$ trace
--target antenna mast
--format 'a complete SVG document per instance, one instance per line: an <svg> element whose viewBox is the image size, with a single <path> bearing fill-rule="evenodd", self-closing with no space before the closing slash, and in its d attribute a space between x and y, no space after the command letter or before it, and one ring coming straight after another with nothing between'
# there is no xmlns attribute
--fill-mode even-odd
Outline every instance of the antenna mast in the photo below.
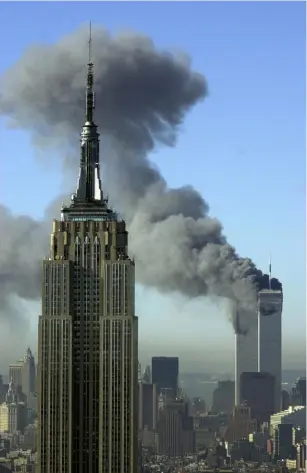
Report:
<svg viewBox="0 0 307 473"><path fill-rule="evenodd" d="M271 280L272 276L271 269L271 254L270 252L269 259L269 290L271 290Z"/></svg>

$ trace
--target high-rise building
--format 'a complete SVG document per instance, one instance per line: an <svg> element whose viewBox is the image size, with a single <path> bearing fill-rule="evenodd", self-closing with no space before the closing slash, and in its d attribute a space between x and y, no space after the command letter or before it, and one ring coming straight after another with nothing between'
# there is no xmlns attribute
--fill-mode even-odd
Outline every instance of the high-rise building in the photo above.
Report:
<svg viewBox="0 0 307 473"><path fill-rule="evenodd" d="M246 403L251 409L251 417L256 420L259 424L270 421L270 417L274 412L275 380L272 374L260 372L244 372L241 374L240 387L240 404Z"/></svg>
<svg viewBox="0 0 307 473"><path fill-rule="evenodd" d="M138 336L137 319L135 315L135 272L134 263L128 256L128 236L125 223L109 206L101 188L99 158L99 136L94 119L93 63L89 59L86 94L86 117L81 136L80 165L79 178L76 193L72 196L70 206L62 206L61 221L53 220L49 257L43 261L43 279L42 314L39 318L38 377L38 473L136 473L138 469L138 395Z"/></svg>
<svg viewBox="0 0 307 473"><path fill-rule="evenodd" d="M292 442L292 424L279 424L274 431L273 442L273 457L277 459L277 458L284 459L290 458L292 453L294 453L294 448Z"/></svg>
<svg viewBox="0 0 307 473"><path fill-rule="evenodd" d="M244 372L258 372L258 321L256 312L240 310L237 314L237 332L235 336L235 405L240 405L240 384L241 374Z"/></svg>
<svg viewBox="0 0 307 473"><path fill-rule="evenodd" d="M213 394L212 411L216 413L225 413L232 414L234 406L235 388L235 383L230 380L225 380L223 381L218 381L218 387L214 390Z"/></svg>
<svg viewBox="0 0 307 473"><path fill-rule="evenodd" d="M159 414L159 418L157 426L158 436L158 454L170 457L175 457L182 456L189 453L194 453L195 449L195 432L193 429L193 418L188 415L188 404L183 400L178 399L174 400L167 400Z"/></svg>
<svg viewBox="0 0 307 473"><path fill-rule="evenodd" d="M12 382L16 388L21 390L22 384L22 375L23 363L23 359L21 359L9 365L9 382Z"/></svg>
<svg viewBox="0 0 307 473"><path fill-rule="evenodd" d="M154 384L145 383L141 382L139 385L139 429L143 430L146 425L149 430L155 430L156 428L157 406L156 385Z"/></svg>
<svg viewBox="0 0 307 473"><path fill-rule="evenodd" d="M295 386L292 388L291 399L291 404L294 406L306 406L306 378L302 377L301 377L296 380Z"/></svg>
<svg viewBox="0 0 307 473"><path fill-rule="evenodd" d="M236 336L235 371L235 401L236 405L240 405L240 380L242 372L266 372L274 376L275 380L274 409L277 413L281 407L282 338L282 334L281 330L282 324L281 313L282 315L283 295L282 290L270 289L270 282L267 289L263 289L258 292L258 308L257 312L239 311L237 315L238 325L238 332Z"/></svg>
<svg viewBox="0 0 307 473"><path fill-rule="evenodd" d="M169 391L174 396L176 396L178 388L179 361L178 357L152 357L152 383L156 385L158 396L162 391L166 392Z"/></svg>
<svg viewBox="0 0 307 473"><path fill-rule="evenodd" d="M30 348L28 348L25 354L23 361L22 369L21 373L22 391L26 397L27 401L30 400L31 394L35 393L36 389L36 372L35 361Z"/></svg>
<svg viewBox="0 0 307 473"><path fill-rule="evenodd" d="M274 409L277 413L281 408L282 374L282 318L283 294L281 290L263 289L258 293L258 371L271 374L275 379Z"/></svg>

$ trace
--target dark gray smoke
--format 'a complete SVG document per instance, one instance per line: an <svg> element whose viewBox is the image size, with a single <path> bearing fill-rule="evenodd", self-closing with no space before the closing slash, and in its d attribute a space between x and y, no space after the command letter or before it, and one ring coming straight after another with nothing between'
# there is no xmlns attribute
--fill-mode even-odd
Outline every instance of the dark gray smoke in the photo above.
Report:
<svg viewBox="0 0 307 473"><path fill-rule="evenodd" d="M257 285L263 276L250 259L240 258L223 234L221 223L208 215L209 207L200 194L190 186L170 190L160 173L149 160L148 153L160 144L173 146L184 117L191 107L208 95L205 77L192 71L190 61L185 55L175 55L157 50L149 38L134 33L113 37L100 27L93 31L93 54L95 66L96 120L102 134L101 156L104 182L112 203L121 211L128 224L130 235L130 252L135 255L137 263L137 278L139 282L166 292L177 291L191 297L206 295L220 296L233 299L243 306L253 307L256 300ZM77 176L78 157L78 134L84 119L85 82L87 49L87 29L81 29L53 45L39 45L29 48L17 63L1 77L0 113L8 118L14 125L30 132L36 145L42 148L49 146L63 147L62 157L68 150L75 157L69 162ZM5 239L0 241L0 262L1 294L3 299L14 293L29 299L40 297L40 265L49 240L50 222L35 222L28 217L15 217L2 208L0 226L5 229Z"/></svg>

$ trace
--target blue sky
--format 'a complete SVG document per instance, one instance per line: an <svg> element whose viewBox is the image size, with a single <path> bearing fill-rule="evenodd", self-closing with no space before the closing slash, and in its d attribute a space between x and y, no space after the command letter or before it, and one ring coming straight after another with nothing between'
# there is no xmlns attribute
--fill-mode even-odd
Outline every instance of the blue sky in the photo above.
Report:
<svg viewBox="0 0 307 473"><path fill-rule="evenodd" d="M133 29L151 36L159 48L182 49L191 55L193 67L206 76L209 86L209 97L189 114L184 123L176 149L161 149L152 156L171 186L191 184L199 190L210 206L211 214L222 221L228 238L242 256L250 256L261 269L266 270L271 251L273 273L283 281L285 298L283 320L285 367L301 365L305 338L305 101L305 4L295 2L271 2L123 3L84 2L24 3L1 2L0 6L1 26L0 41L6 48L0 59L0 74L18 59L28 45L41 42L53 42L90 20L111 30ZM187 302L139 288L137 294L137 308L140 319L140 344L143 359L155 354L179 354L182 368L231 369L234 345L233 333L222 308L206 301ZM0 124L1 156L1 176L0 201L17 213L25 213L40 218L46 206L61 189L61 175L56 165L45 168L39 163L27 135L19 131L6 129L3 119ZM27 304L34 334L39 304ZM37 182L35 191L30 182Z"/></svg>

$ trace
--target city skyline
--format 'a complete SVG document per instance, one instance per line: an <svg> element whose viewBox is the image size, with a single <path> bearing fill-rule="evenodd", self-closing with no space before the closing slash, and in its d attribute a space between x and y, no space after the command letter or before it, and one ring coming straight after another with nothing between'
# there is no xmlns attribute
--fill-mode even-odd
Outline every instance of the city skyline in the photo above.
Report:
<svg viewBox="0 0 307 473"><path fill-rule="evenodd" d="M174 31L160 36L155 26L141 23L137 14L134 19L124 5L118 4L125 14L125 22L135 30L147 30L160 47L182 47L191 55L194 69L204 74L208 80L210 96L188 114L175 150L161 149L151 157L161 170L170 185L192 184L199 189L211 208L210 214L220 219L231 242L235 244L240 254L250 256L264 272L268 263L268 253L272 251L273 276L277 275L283 283L285 307L283 315L284 333L288 334L284 342L285 358L284 367L295 367L304 357L304 331L296 327L304 325L304 271L299 252L304 252L303 243L299 237L300 222L296 219L297 230L293 232L291 244L283 234L281 207L289 219L295 207L298 219L304 220L302 209L303 189L303 121L298 119L304 108L300 103L304 95L302 61L299 55L300 34L297 28L299 5L289 6L257 5L233 5L223 6L203 5L191 7L205 12L213 25L203 36L203 42L215 45L215 52L206 51L202 54L196 43L178 34L187 6L180 6ZM182 361L190 359L190 366L203 365L210 353L215 353L216 366L223 366L234 352L234 335L224 306L204 300L189 301L177 295L162 296L154 290L138 286L136 303L140 322L140 352L144 358L159 354L179 356ZM44 209L56 195L47 180L49 175L57 194L63 191L60 169L56 164L50 164L47 170L36 158L37 151L32 147L27 132L7 129L2 119L1 126L5 154L9 152L6 142L18 141L17 152L21 157L21 176L31 173L35 177L40 194L40 202L35 202L28 191L23 199L17 199L5 181L0 200L17 214L24 213L40 219ZM234 24L226 30L229 34L236 28L236 14L245 26L241 32L257 59L248 59L244 53L241 59L237 57L239 33L233 38L233 48L228 55L222 54L223 40L219 35L218 18L225 23L227 14L233 16ZM287 74L282 74L281 55L275 43L268 42L269 21L276 16L278 21L275 26L277 37L282 41L285 24L289 22L295 33L287 49L280 46L288 64ZM22 39L17 36L14 44L10 45L9 60L2 59L0 65L1 74L22 55L25 46L40 41L35 32L27 32ZM81 4L62 30L59 26L51 33L43 33L44 41L52 43L66 33L80 27L82 8ZM94 17L112 31L121 24L110 6L96 6ZM246 32L254 13L259 16L265 11L263 37L256 46L253 41L255 31ZM234 60L237 69L230 74L228 88L237 84L233 97L221 93L226 84L222 77L230 60ZM23 302L35 338L35 327L39 303ZM262 75L266 75L266 82L251 95L250 90L257 80L247 71L261 66ZM65 7L31 6L35 15L42 20L46 10L55 15L56 9ZM283 89L288 90L287 115L278 107L278 93ZM235 100L239 101L241 113L236 114L237 126L233 127L229 120ZM13 161L4 163L2 174L9 182L15 165ZM200 173L185 166L192 161L195 167L203 159L209 167ZM4 13L23 11L21 7L3 5ZM231 193L231 189L241 186L246 202L242 208L241 192ZM252 186L261 188L260 192L249 193L248 179L252 179ZM17 176L17 186L21 191L29 186ZM166 333L176 330L176 339L171 344ZM231 176L232 184L227 183L219 171L221 165L225 175ZM21 12L9 26L14 29L21 20ZM159 6L147 5L156 16ZM236 172L232 172L228 160L235 163ZM291 122L285 129L286 117L291 114ZM219 353L224 346L229 347L226 355ZM285 200L283 188L286 184L289 191ZM222 133L227 151L220 143ZM214 164L215 156L220 158L220 165ZM172 9L168 6L166 16L171 15ZM260 127L260 115L266 124ZM216 337L208 336L208 332L216 332ZM291 350L294 339L297 352ZM201 131L203 121L208 131ZM246 224L246 229L241 232L242 222ZM244 80L250 86L243 89ZM276 175L276 164L281 173ZM238 134L235 128L245 130ZM294 154L298 159L286 157ZM162 323L164 328L163 333L159 329ZM228 370L234 365L228 362ZM286 171L291 164L291 173ZM249 217L252 212L255 221ZM242 106L246 100L248 107Z"/></svg>

